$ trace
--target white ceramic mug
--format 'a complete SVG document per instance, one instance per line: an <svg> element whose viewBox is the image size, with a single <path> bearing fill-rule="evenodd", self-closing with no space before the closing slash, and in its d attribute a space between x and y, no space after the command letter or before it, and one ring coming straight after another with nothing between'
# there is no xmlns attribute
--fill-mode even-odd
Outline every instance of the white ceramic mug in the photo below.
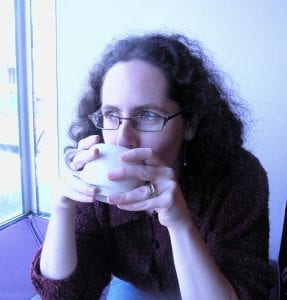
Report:
<svg viewBox="0 0 287 300"><path fill-rule="evenodd" d="M69 150L65 153L65 162L68 167L73 173L74 175L78 177L85 182L89 184L98 186L100 188L100 192L96 196L96 200L106 202L106 197L109 195L120 192L126 192L131 190L145 183L135 178L131 179L126 179L122 180L112 181L108 179L107 174L110 171L122 166L131 165L128 163L122 162L119 157L120 155L128 150L127 148L119 146L108 144L100 143L96 145L100 152L100 155L94 160L87 163L81 171L77 171L73 170L70 166L71 160L77 152L77 149L73 149Z"/></svg>

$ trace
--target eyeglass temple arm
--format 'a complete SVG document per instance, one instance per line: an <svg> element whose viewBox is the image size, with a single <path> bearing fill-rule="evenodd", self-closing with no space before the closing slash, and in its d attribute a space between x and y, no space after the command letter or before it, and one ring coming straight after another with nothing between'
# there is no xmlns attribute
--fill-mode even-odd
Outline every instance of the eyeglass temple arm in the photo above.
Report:
<svg viewBox="0 0 287 300"><path fill-rule="evenodd" d="M185 109L186 108L183 108L181 109L175 113L165 118L166 120L167 121L181 114Z"/></svg>

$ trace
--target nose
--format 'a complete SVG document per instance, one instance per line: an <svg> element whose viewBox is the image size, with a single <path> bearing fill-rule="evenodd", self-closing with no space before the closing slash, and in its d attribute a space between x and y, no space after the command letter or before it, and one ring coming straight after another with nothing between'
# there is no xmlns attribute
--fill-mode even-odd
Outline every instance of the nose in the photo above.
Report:
<svg viewBox="0 0 287 300"><path fill-rule="evenodd" d="M117 131L117 145L125 147L131 149L140 147L139 146L139 133L132 125L130 120L125 120L123 119L122 118L121 123Z"/></svg>

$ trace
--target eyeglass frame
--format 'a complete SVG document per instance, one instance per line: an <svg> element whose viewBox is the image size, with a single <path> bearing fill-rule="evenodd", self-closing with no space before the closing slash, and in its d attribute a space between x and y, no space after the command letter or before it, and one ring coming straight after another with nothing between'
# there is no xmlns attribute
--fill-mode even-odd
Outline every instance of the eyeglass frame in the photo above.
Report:
<svg viewBox="0 0 287 300"><path fill-rule="evenodd" d="M101 112L97 111L90 115L88 115L88 119L90 119L94 126L99 129L104 130L118 130L119 128L122 124L122 120L127 120L131 121L131 124L134 129L141 132L159 132L163 130L163 129L166 125L168 121L181 114L185 109L185 106L174 113L170 115L165 117L158 115L157 119L162 119L163 121L162 126L160 130L141 130L136 128L133 121L140 116L128 117L122 117L113 115L113 117L117 118L119 120L117 128L110 129L99 127L92 121L97 118L98 115L103 115Z"/></svg>

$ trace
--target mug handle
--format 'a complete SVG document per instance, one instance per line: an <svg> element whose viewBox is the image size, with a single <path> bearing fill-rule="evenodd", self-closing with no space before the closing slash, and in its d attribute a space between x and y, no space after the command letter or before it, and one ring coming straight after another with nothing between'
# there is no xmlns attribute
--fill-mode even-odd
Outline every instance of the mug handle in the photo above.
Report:
<svg viewBox="0 0 287 300"><path fill-rule="evenodd" d="M77 149L73 148L65 152L64 157L64 161L66 166L71 173L78 178L80 178L80 175L81 171L77 171L72 168L71 167L70 165L73 160L73 159L75 155L78 151ZM95 199L102 202L107 203L106 198L106 196L98 194L97 194Z"/></svg>
<svg viewBox="0 0 287 300"><path fill-rule="evenodd" d="M73 160L74 157L78 151L76 148L72 148L65 152L64 157L64 161L66 166L69 170L70 171L72 172L74 176L79 177L81 171L74 170L71 166L72 165L70 165Z"/></svg>

